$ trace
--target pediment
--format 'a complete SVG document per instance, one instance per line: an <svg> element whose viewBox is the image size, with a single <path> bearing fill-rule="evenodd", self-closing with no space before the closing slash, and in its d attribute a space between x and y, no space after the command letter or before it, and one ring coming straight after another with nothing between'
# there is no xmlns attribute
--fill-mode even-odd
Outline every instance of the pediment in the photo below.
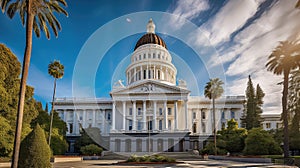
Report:
<svg viewBox="0 0 300 168"><path fill-rule="evenodd" d="M126 87L114 90L110 93L113 95L132 94L182 94L184 93L187 94L191 92L185 88L182 88L177 86L169 85L164 83L153 81L145 81L147 82L142 82L134 85L130 85Z"/></svg>

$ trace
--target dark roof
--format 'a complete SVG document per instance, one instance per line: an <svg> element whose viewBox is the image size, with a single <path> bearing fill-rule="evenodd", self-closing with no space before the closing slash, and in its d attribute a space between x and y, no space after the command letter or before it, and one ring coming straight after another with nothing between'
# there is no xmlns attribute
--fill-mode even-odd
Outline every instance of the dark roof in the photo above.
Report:
<svg viewBox="0 0 300 168"><path fill-rule="evenodd" d="M144 35L138 40L138 43L137 41L136 45L134 49L135 50L139 47L145 44L157 44L162 46L167 49L166 45L162 38L157 35L153 33L148 33Z"/></svg>

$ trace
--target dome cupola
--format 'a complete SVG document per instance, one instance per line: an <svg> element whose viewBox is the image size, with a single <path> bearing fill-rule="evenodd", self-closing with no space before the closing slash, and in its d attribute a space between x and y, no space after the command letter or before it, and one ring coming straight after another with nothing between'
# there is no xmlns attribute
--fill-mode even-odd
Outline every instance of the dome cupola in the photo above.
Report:
<svg viewBox="0 0 300 168"><path fill-rule="evenodd" d="M166 45L164 41L161 37L156 34L155 33L155 25L152 19L150 19L147 25L147 33L140 38L136 44L134 50L135 50L139 47L146 44L157 44L167 49Z"/></svg>
<svg viewBox="0 0 300 168"><path fill-rule="evenodd" d="M150 19L147 25L147 33L142 36L138 41L135 46L134 51L131 57L131 64L127 67L126 71L127 83L129 85L138 83L147 80L153 80L166 83L172 85L176 85L176 77L177 71L175 67L172 63L172 57L168 51L165 43L162 38L155 34L155 25L152 19Z"/></svg>

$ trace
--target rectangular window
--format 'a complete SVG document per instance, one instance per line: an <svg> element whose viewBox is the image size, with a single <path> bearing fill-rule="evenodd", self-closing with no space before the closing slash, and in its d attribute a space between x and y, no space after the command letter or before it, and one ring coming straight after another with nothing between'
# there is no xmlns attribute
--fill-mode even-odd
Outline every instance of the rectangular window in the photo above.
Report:
<svg viewBox="0 0 300 168"><path fill-rule="evenodd" d="M202 118L202 119L206 119L206 112L204 111L201 112Z"/></svg>
<svg viewBox="0 0 300 168"><path fill-rule="evenodd" d="M139 119L138 122L138 126L137 124L138 127L137 128L138 130L142 130L142 123Z"/></svg>
<svg viewBox="0 0 300 168"><path fill-rule="evenodd" d="M138 115L141 115L142 113L142 112L141 108L138 108Z"/></svg>
<svg viewBox="0 0 300 168"><path fill-rule="evenodd" d="M233 111L231 111L231 119L235 119L235 112Z"/></svg>
<svg viewBox="0 0 300 168"><path fill-rule="evenodd" d="M147 75L146 71L147 70L144 70L143 79L146 79L146 73Z"/></svg>
<svg viewBox="0 0 300 168"><path fill-rule="evenodd" d="M159 115L163 115L162 108L159 108Z"/></svg>
<svg viewBox="0 0 300 168"><path fill-rule="evenodd" d="M132 113L132 108L129 108L129 114L131 117Z"/></svg>
<svg viewBox="0 0 300 168"><path fill-rule="evenodd" d="M144 59L146 59L146 54L144 54Z"/></svg>
<svg viewBox="0 0 300 168"><path fill-rule="evenodd" d="M107 120L111 120L111 113L107 113Z"/></svg>
<svg viewBox="0 0 300 168"><path fill-rule="evenodd" d="M192 128L194 134L195 133L197 132L197 123L194 123L193 126L193 130Z"/></svg>
<svg viewBox="0 0 300 168"><path fill-rule="evenodd" d="M149 60L151 58L151 54L149 52L148 57Z"/></svg>
<svg viewBox="0 0 300 168"><path fill-rule="evenodd" d="M225 112L223 111L222 110L221 119L225 119Z"/></svg>
<svg viewBox="0 0 300 168"><path fill-rule="evenodd" d="M141 60L141 55L139 55L139 60Z"/></svg>
<svg viewBox="0 0 300 168"><path fill-rule="evenodd" d="M158 59L160 59L160 54L158 54Z"/></svg>
<svg viewBox="0 0 300 168"><path fill-rule="evenodd" d="M271 128L271 123L266 123L266 127L267 129Z"/></svg>
<svg viewBox="0 0 300 168"><path fill-rule="evenodd" d="M193 119L196 119L196 112L193 112Z"/></svg>
<svg viewBox="0 0 300 168"><path fill-rule="evenodd" d="M159 121L159 130L162 130L162 122L164 121L160 120Z"/></svg>
<svg viewBox="0 0 300 168"><path fill-rule="evenodd" d="M202 132L205 133L206 133L206 124L204 123L202 123Z"/></svg>
<svg viewBox="0 0 300 168"><path fill-rule="evenodd" d="M172 115L172 109L170 108L168 108L168 115Z"/></svg>
<svg viewBox="0 0 300 168"><path fill-rule="evenodd" d="M69 133L72 134L73 132L73 123L69 123Z"/></svg>
<svg viewBox="0 0 300 168"><path fill-rule="evenodd" d="M92 112L88 112L88 120L92 120L93 116L93 113Z"/></svg>
<svg viewBox="0 0 300 168"><path fill-rule="evenodd" d="M154 52L153 54L153 59L157 58L156 57L156 54Z"/></svg>
<svg viewBox="0 0 300 168"><path fill-rule="evenodd" d="M168 120L168 129L171 130L172 124L172 120Z"/></svg>
<svg viewBox="0 0 300 168"><path fill-rule="evenodd" d="M129 126L128 130L132 130L132 120L129 120L128 126Z"/></svg>

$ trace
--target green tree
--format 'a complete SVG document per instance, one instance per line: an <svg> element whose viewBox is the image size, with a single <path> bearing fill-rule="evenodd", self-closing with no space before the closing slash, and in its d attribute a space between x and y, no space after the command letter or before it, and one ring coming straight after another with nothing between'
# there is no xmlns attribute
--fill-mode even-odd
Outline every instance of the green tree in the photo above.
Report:
<svg viewBox="0 0 300 168"><path fill-rule="evenodd" d="M271 134L270 135L267 131L260 129L262 128L252 128L248 133L248 135L245 141L245 147L243 152L247 155L268 155L281 154L282 151L279 145L280 144L277 144Z"/></svg>
<svg viewBox="0 0 300 168"><path fill-rule="evenodd" d="M244 116L242 118L242 122L244 127L248 130L249 130L254 127L255 115L256 106L255 99L255 90L253 86L253 85L250 74L248 77L248 81L246 91L246 108L244 110Z"/></svg>
<svg viewBox="0 0 300 168"><path fill-rule="evenodd" d="M54 111L53 120L53 124L52 135L51 148L53 155L60 155L65 153L68 147L68 145L66 139L66 134L67 128L66 123L62 120L61 120L56 111ZM34 125L38 124L44 129L47 140L48 139L49 139L50 120L51 116L44 110L43 109L41 103L37 103L37 109L39 110L39 114L36 119L33 120L31 124L32 126L36 126Z"/></svg>
<svg viewBox="0 0 300 168"><path fill-rule="evenodd" d="M215 79L210 79L210 81L206 83L205 89L204 92L205 97L212 99L213 109L213 129L214 139L215 153L216 151L215 156L217 153L217 146L216 129L216 123L215 106L215 99L220 98L224 91L222 86L224 83L218 78L213 78Z"/></svg>
<svg viewBox="0 0 300 168"><path fill-rule="evenodd" d="M299 98L300 92L300 71L298 70L296 70L291 73L293 75L291 75L289 83L290 83L289 89L288 100L288 107L290 114L291 121L290 134L290 148L293 150L300 150L300 126L299 128L300 122L300 96Z"/></svg>
<svg viewBox="0 0 300 168"><path fill-rule="evenodd" d="M248 77L248 81L246 91L246 108L244 109L244 113L242 117L242 123L243 127L247 129L247 130L251 130L249 129L260 127L261 121L261 113L263 112L262 108L263 104L263 98L265 94L264 93L259 84L257 84L256 90L254 87L251 78L250 74Z"/></svg>
<svg viewBox="0 0 300 168"><path fill-rule="evenodd" d="M13 151L13 134L12 129L9 123L5 118L0 115L0 157L6 157L10 156L11 152Z"/></svg>
<svg viewBox="0 0 300 168"><path fill-rule="evenodd" d="M31 133L29 133L26 137L21 143L20 151L19 168L43 168L41 167L46 168L51 167L50 161L51 153L49 146L47 143L43 129L37 124Z"/></svg>
<svg viewBox="0 0 300 168"><path fill-rule="evenodd" d="M282 117L283 121L284 137L284 158L288 158L289 156L289 139L288 118L287 99L288 95L289 77L291 70L293 70L299 67L300 57L300 44L295 42L286 41L282 41L272 52L268 59L269 59L266 65L268 71L270 71L277 75L279 75L283 74L283 78L284 78L283 82L282 103Z"/></svg>
<svg viewBox="0 0 300 168"><path fill-rule="evenodd" d="M21 67L20 63L15 55L4 45L0 43L0 116L4 117L6 122L0 124L0 127L7 128L4 123L8 123L11 130L7 130L7 132L4 136L3 140L13 139L14 135L14 130L16 126L16 121L18 96L20 83L20 79L19 78ZM30 122L39 114L35 106L36 101L33 97L34 88L27 86L25 97L24 112L23 126L22 133L22 139L31 131ZM10 147L14 140L6 142L7 145L3 146L7 149L1 151L10 151ZM11 156L12 152L7 153L7 152L2 153L0 152L0 156Z"/></svg>
<svg viewBox="0 0 300 168"><path fill-rule="evenodd" d="M263 112L263 99L265 95L265 94L259 84L257 84L256 91L256 95L255 99L256 103L255 118L256 118L255 122L255 126L258 127L260 127L262 119L261 120L261 115Z"/></svg>
<svg viewBox="0 0 300 168"><path fill-rule="evenodd" d="M218 131L218 134L220 134L219 138L224 141L225 144L224 149L231 153L237 153L242 152L245 146L245 142L244 144L245 139L247 136L247 130L243 128L238 128L238 123L233 119L232 119L227 122L227 128L223 129L220 131Z"/></svg>
<svg viewBox="0 0 300 168"><path fill-rule="evenodd" d="M40 31L44 31L48 40L50 37L50 33L48 28L48 24L52 29L56 37L58 34L58 30L62 30L60 24L56 18L53 12L62 13L68 16L67 12L59 5L67 6L65 0L10 0L1 0L0 4L3 12L7 11L6 12L9 18L13 18L17 12L19 13L21 20L22 25L26 24L26 39L24 56L23 61L23 65L20 86L18 104L18 111L15 137L14 146L14 151L13 156L12 167L17 168L19 155L19 151L21 139L21 135L23 119L24 104L25 100L26 84L30 62L31 53L32 49L32 32L34 31L38 38L40 35Z"/></svg>
<svg viewBox="0 0 300 168"><path fill-rule="evenodd" d="M54 87L52 101L51 113L50 126L49 136L49 140L48 145L49 143L51 147L51 141L52 127L53 121L54 105L56 89L56 83L57 79L61 79L63 77L64 73L64 67L60 62L55 60L55 61L50 63L48 66L48 74L51 75L54 79Z"/></svg>

